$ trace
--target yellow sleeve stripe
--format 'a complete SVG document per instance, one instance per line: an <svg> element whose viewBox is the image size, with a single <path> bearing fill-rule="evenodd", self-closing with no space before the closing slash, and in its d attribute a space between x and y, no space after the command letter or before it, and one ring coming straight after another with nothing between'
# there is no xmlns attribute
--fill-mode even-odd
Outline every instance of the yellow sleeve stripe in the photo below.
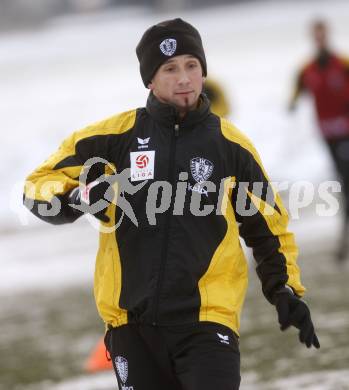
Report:
<svg viewBox="0 0 349 390"><path fill-rule="evenodd" d="M284 255L286 262L286 266L288 278L287 284L300 296L304 296L305 289L299 278L300 272L299 268L297 264L298 250L293 234L287 230L288 220L288 216L286 210L280 214L272 207L264 201L249 191L248 194L256 208L262 215L271 233L278 238L280 245L279 252ZM279 207L284 209L280 199Z"/></svg>
<svg viewBox="0 0 349 390"><path fill-rule="evenodd" d="M248 193L257 209L260 211L266 222L269 229L274 236L278 237L280 244L279 252L283 254L286 260L287 273L289 277L287 284L294 289L297 294L301 296L305 293L305 289L300 281L299 274L299 268L296 262L298 251L293 234L287 231L288 218L288 214L283 204L279 194L273 189L275 202L279 209L280 213L273 207L251 193ZM224 137L233 142L238 144L252 154L253 157L262 171L265 178L269 181L268 175L265 171L258 153L248 138L243 134L233 125L223 118L221 118L221 127Z"/></svg>
<svg viewBox="0 0 349 390"><path fill-rule="evenodd" d="M238 144L252 154L252 155L260 167L265 177L269 180L267 175L262 165L260 157L258 153L252 143L246 135L245 135L239 130L231 123L224 118L220 118L221 120L221 130L224 137L230 141Z"/></svg>
<svg viewBox="0 0 349 390"><path fill-rule="evenodd" d="M73 134L75 143L75 145L81 140L85 138L100 135L122 134L130 130L134 126L136 118L136 110L131 110L120 114L115 115L102 121L97 122Z"/></svg>
<svg viewBox="0 0 349 390"><path fill-rule="evenodd" d="M122 134L128 131L134 126L136 118L136 110L132 110L114 116L94 124L74 133L63 142L58 150L54 153L32 173L27 177L25 185L25 197L41 201L46 201L50 202L54 196L64 194L80 184L77 179L80 175L84 162L79 160L78 156L76 156L76 146L78 142L93 136L101 135ZM71 156L74 165L58 169L54 169L57 164ZM96 157L91 155L90 157Z"/></svg>
<svg viewBox="0 0 349 390"><path fill-rule="evenodd" d="M270 182L269 178L264 168L259 155L257 151L249 139L239 130L232 124L224 118L220 118L221 120L221 130L224 137L230 141L238 144L250 153L251 153L254 159L260 168L265 178ZM278 206L282 213L286 213L286 209L284 207L278 194L270 183L274 196L276 205Z"/></svg>
<svg viewBox="0 0 349 390"><path fill-rule="evenodd" d="M49 172L45 169L41 169L33 172L27 179L25 183L24 193L27 198L42 201L50 202L54 196L63 195L79 185L79 181L74 178L78 178L81 172L82 166L76 166L69 168L64 168L60 170L54 170Z"/></svg>

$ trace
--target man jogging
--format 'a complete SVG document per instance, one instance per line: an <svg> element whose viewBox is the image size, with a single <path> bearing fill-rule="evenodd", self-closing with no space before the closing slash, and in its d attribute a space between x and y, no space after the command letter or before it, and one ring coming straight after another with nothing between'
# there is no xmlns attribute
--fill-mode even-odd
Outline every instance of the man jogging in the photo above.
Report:
<svg viewBox="0 0 349 390"><path fill-rule="evenodd" d="M334 164L342 183L343 197L344 220L341 237L336 255L337 261L344 261L349 254L349 60L337 55L330 49L328 39L328 29L326 23L321 20L317 20L311 25L312 35L316 49L315 57L306 64L298 74L295 89L290 102L290 110L293 111L299 98L302 94L307 93L313 98L320 131L332 157Z"/></svg>
<svg viewBox="0 0 349 390"><path fill-rule="evenodd" d="M215 80L210 79L206 79L203 88L203 92L208 98L210 102L210 111L217 115L222 117L226 117L230 114L231 108L228 99L224 90L220 84ZM85 365L85 370L90 373L112 369L113 369L112 363L108 356L104 342L104 337L102 337L97 343L89 355Z"/></svg>
<svg viewBox="0 0 349 390"><path fill-rule="evenodd" d="M279 196L272 190L258 155L250 141L226 120L211 113L208 98L201 93L207 70L206 59L200 35L194 27L179 18L154 25L145 32L136 49L143 83L150 91L146 106L117 115L72 134L57 151L27 178L24 202L40 219L56 224L72 222L84 213L91 213L101 221L100 246L97 254L94 287L97 308L107 328L105 343L111 356L120 390L175 389L179 390L238 389L240 382L240 359L238 342L241 311L247 286L248 266L239 241L240 234L253 251L264 295L276 308L281 330L294 326L298 328L300 341L308 347L319 345L308 307L300 298L304 292L296 262L297 248L292 234L287 231L288 216Z"/></svg>

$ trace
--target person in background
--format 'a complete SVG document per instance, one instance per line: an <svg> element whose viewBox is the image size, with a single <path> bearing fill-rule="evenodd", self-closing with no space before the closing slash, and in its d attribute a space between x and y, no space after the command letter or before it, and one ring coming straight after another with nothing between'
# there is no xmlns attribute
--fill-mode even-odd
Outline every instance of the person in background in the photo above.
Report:
<svg viewBox="0 0 349 390"><path fill-rule="evenodd" d="M231 112L231 106L229 102L225 92L222 86L215 80L211 78L207 78L204 84L203 91L209 99L211 111L215 114L221 117L227 118Z"/></svg>
<svg viewBox="0 0 349 390"><path fill-rule="evenodd" d="M248 264L240 243L240 235L252 249L265 298L275 307L281 331L293 326L299 330L299 341L309 347L320 348L308 305L301 298L305 292L297 262L298 249L292 233L288 231L288 215L279 195L273 190L258 154L250 140L227 120L212 113L209 101L202 91L207 72L206 59L200 33L190 24L178 18L161 22L146 30L136 48L143 84L150 92L145 106L120 113L74 133L66 139L58 150L28 176L25 184L24 203L38 218L53 224L72 223L86 213L95 216L100 222L100 244L96 261L94 292L98 311L106 326L105 344L111 357L119 389L150 390L238 390L240 386L240 360L239 339L240 319L248 282Z"/></svg>
<svg viewBox="0 0 349 390"><path fill-rule="evenodd" d="M349 237L349 59L336 54L330 47L328 36L328 26L324 20L315 20L311 26L311 34L315 48L314 58L306 64L298 73L294 90L289 103L289 110L294 112L299 98L303 93L311 96L314 102L318 123L319 130L332 158L342 185L342 192L344 221L340 240L336 254L336 258L340 262L345 260L348 256L349 247L348 243Z"/></svg>

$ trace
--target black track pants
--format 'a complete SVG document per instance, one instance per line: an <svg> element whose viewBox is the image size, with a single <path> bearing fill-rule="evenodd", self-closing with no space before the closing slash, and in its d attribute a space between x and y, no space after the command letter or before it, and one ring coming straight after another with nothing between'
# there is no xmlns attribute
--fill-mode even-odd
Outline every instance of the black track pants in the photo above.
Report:
<svg viewBox="0 0 349 390"><path fill-rule="evenodd" d="M340 177L342 184L342 188L344 204L344 208L346 217L346 222L349 228L349 136L348 138L332 141L328 141L328 146L336 167L338 173Z"/></svg>
<svg viewBox="0 0 349 390"><path fill-rule="evenodd" d="M239 390L240 378L240 357L237 337L228 327L210 322L201 322L196 324L161 327L157 326L130 324L110 329L107 333L105 339L106 346L110 354L120 390Z"/></svg>

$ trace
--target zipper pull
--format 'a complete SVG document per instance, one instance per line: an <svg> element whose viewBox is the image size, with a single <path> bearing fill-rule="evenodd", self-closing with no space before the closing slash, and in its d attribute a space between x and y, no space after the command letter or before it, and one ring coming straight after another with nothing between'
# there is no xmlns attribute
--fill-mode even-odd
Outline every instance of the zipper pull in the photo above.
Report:
<svg viewBox="0 0 349 390"><path fill-rule="evenodd" d="M174 129L175 133L175 137L178 137L179 133L179 124L175 124Z"/></svg>

